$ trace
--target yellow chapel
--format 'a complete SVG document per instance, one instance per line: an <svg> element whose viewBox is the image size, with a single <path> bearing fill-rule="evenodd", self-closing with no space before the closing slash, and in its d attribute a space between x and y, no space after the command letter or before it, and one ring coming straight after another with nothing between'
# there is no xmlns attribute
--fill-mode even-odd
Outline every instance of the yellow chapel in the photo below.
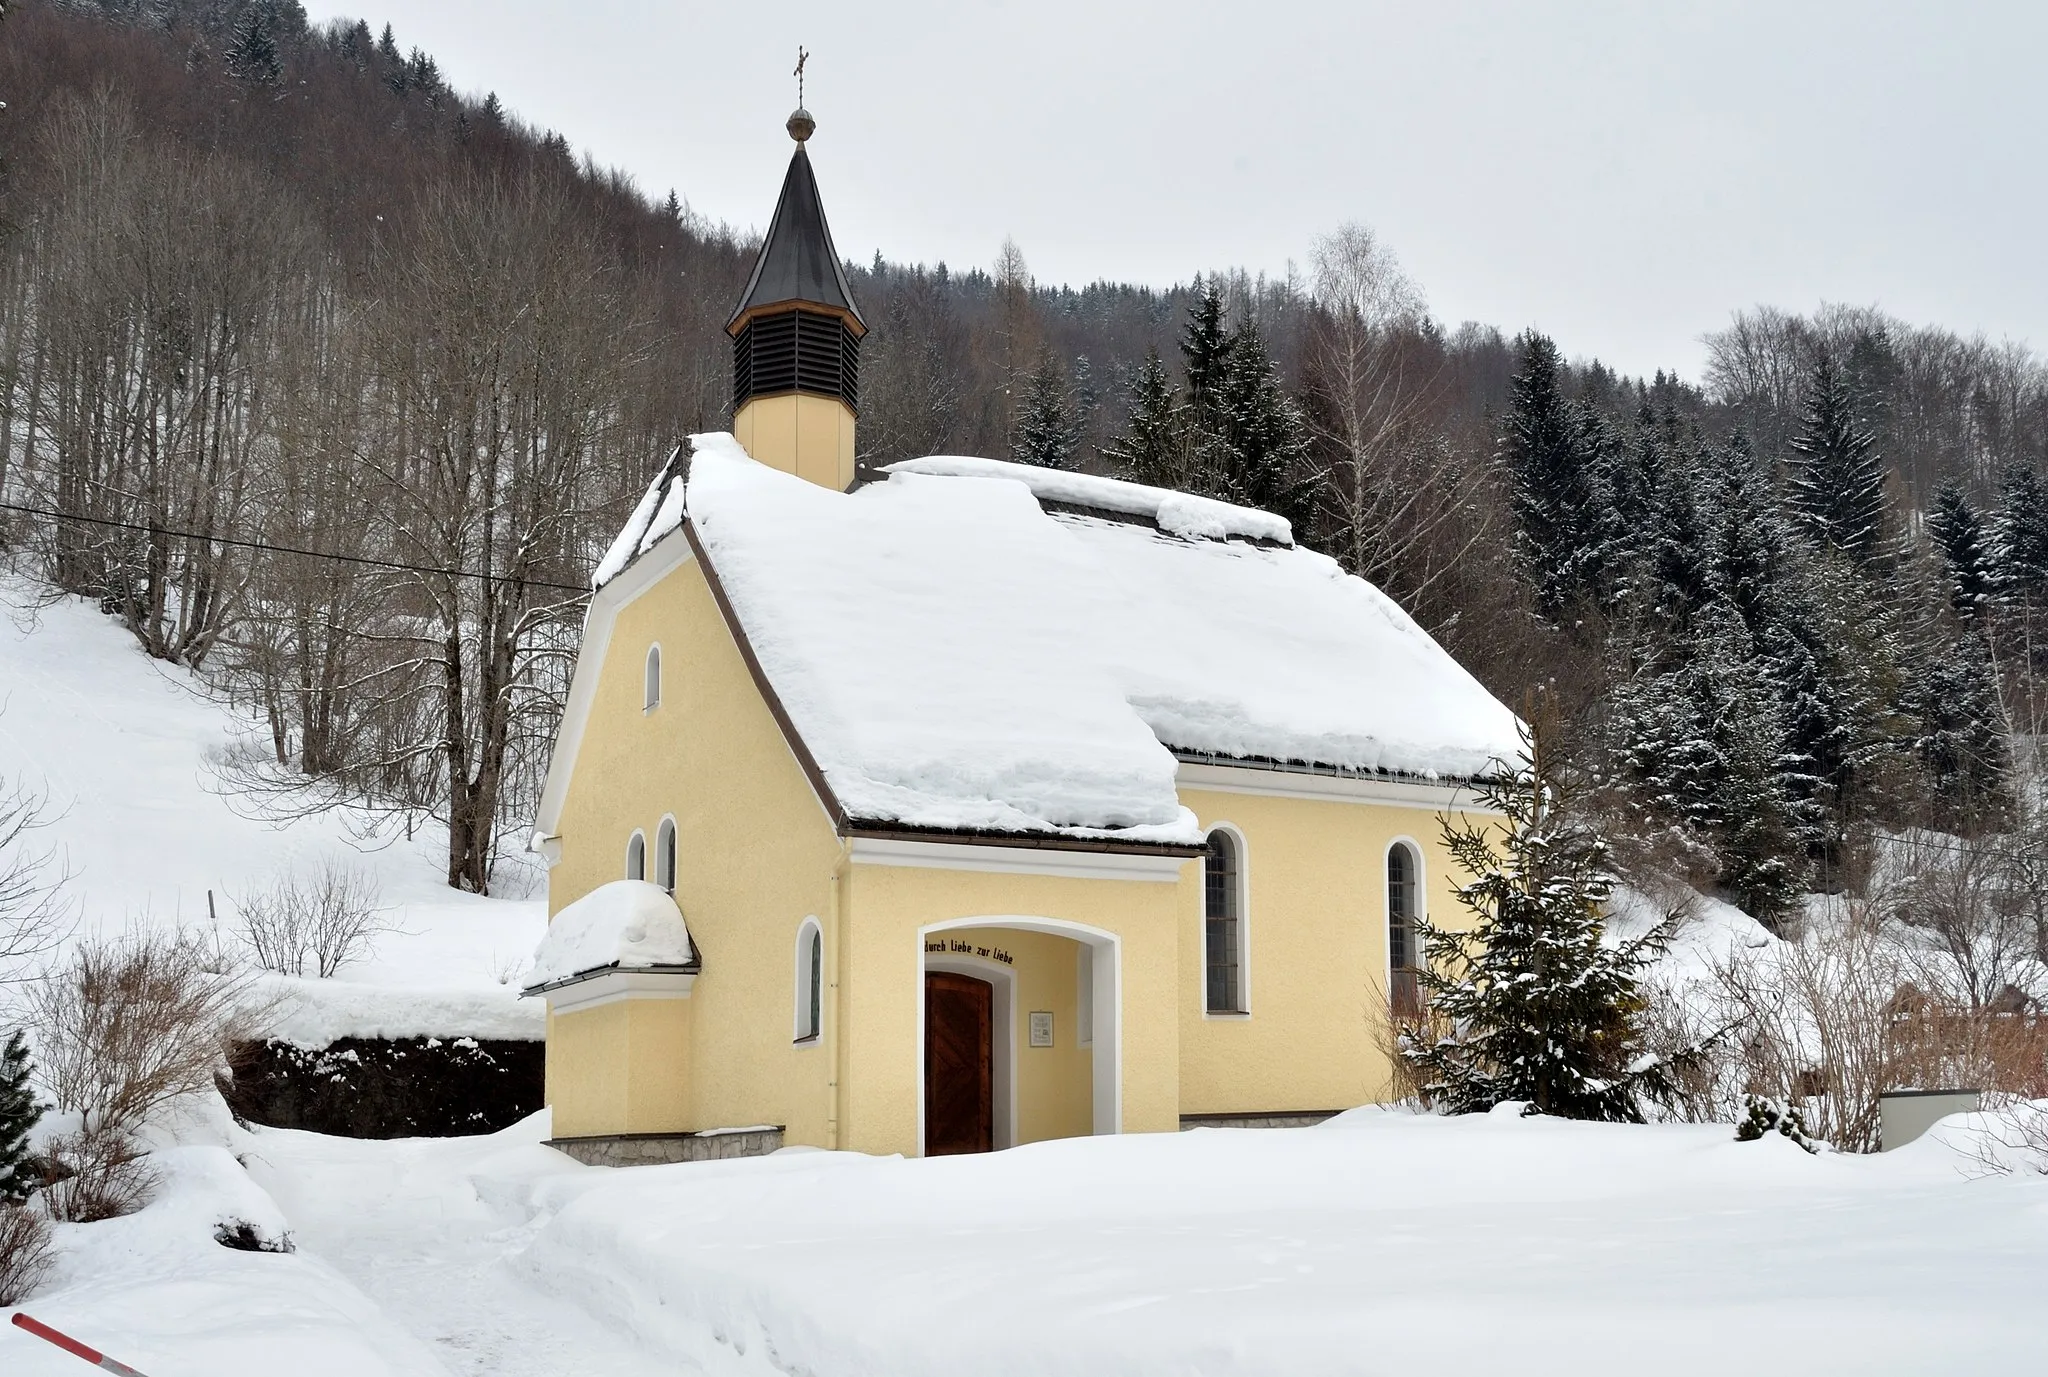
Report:
<svg viewBox="0 0 2048 1377"><path fill-rule="evenodd" d="M1385 595L1295 542L1287 522L1268 513L1112 479L978 458L911 455L862 475L854 465L862 320L833 245L806 148L814 123L800 109L788 123L797 144L756 265L730 321L736 406L731 433L695 435L666 462L601 564L532 842L547 864L551 923L525 992L548 1002L546 1074L555 1145L588 1162L620 1164L750 1154L792 1144L914 1156L989 1150L1067 1136L1309 1122L1390 1093L1382 1036L1390 1003L1413 998L1417 917L1450 918L1455 882L1438 819L1472 808L1470 782L1519 750L1516 719Z"/></svg>

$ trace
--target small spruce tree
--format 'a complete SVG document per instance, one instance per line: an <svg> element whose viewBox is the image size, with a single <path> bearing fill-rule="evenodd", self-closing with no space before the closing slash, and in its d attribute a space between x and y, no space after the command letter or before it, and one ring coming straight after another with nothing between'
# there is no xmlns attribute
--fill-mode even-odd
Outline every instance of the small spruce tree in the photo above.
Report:
<svg viewBox="0 0 2048 1377"><path fill-rule="evenodd" d="M1462 931L1417 920L1427 962L1419 975L1434 1016L1450 1030L1431 1040L1413 1032L1403 1053L1418 1071L1425 1100L1446 1113L1480 1112L1509 1101L1527 1102L1529 1112L1603 1121L1642 1122L1641 1093L1661 1089L1660 1067L1640 1058L1635 1023L1644 1006L1636 975L1670 939L1669 920L1618 946L1604 943L1601 911L1613 888L1605 843L1539 768L1532 738L1527 754L1480 789L1482 807L1500 813L1501 822L1441 822L1444 842L1466 878L1456 893L1475 923Z"/></svg>
<svg viewBox="0 0 2048 1377"><path fill-rule="evenodd" d="M1067 381L1058 360L1049 353L1043 356L1027 381L1021 410L1013 433L1010 457L1017 462L1053 469L1073 468L1078 441L1074 416L1069 403Z"/></svg>
<svg viewBox="0 0 2048 1377"><path fill-rule="evenodd" d="M42 1115L42 1107L36 1101L30 1084L31 1068L28 1050L19 1031L13 1032L0 1050L0 1202L24 1200L42 1182L28 1154L28 1135Z"/></svg>

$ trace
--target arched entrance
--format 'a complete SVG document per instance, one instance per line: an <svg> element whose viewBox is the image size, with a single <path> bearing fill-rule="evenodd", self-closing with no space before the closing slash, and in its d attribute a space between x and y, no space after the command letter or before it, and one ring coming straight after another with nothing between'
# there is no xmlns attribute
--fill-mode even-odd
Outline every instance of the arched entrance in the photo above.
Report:
<svg viewBox="0 0 2048 1377"><path fill-rule="evenodd" d="M1020 916L953 919L919 929L923 981L918 1040L920 1139L925 1156L996 1149L1048 1138L1118 1132L1121 1128L1119 946L1114 934L1061 920Z"/></svg>

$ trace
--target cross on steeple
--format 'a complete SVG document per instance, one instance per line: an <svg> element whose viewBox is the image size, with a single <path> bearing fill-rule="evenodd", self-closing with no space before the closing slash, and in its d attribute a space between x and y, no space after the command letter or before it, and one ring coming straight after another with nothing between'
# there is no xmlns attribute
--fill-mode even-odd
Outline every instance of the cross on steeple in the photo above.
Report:
<svg viewBox="0 0 2048 1377"><path fill-rule="evenodd" d="M797 78L799 85L799 92L798 109L804 108L804 73L808 55L806 50L800 44L798 60L793 75Z"/></svg>

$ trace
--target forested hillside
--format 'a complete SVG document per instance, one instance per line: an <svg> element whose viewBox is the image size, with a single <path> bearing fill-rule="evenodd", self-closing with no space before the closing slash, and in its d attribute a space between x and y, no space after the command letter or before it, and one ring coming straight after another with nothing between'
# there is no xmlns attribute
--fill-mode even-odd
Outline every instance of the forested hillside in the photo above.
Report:
<svg viewBox="0 0 2048 1377"><path fill-rule="evenodd" d="M269 722L268 748L237 766L237 781L294 808L339 796L449 820L451 884L486 889L493 855L529 814L572 654L589 569L659 460L682 435L729 421L724 319L749 266L748 232L704 223L680 196L584 161L486 96L450 91L431 56L360 24L311 28L297 5L269 0L43 0L10 7L0 38L5 235L0 247L0 533L10 559L64 591L98 597L151 654L193 665ZM994 225L987 266L848 264L863 313L862 462L960 451L1117 473L1276 508L1312 543L1388 589L1507 701L1553 726L1633 856L1675 867L1770 917L1801 888L1838 883L1871 827L1925 823L1963 834L2031 827L2039 608L2048 597L2048 370L2025 350L1852 308L1741 311L1711 339L1707 377L1624 379L1592 358L1600 344L1435 320L1390 250L1359 226L1302 227L1305 275L1278 283L1227 268L1175 287L1041 285Z"/></svg>

